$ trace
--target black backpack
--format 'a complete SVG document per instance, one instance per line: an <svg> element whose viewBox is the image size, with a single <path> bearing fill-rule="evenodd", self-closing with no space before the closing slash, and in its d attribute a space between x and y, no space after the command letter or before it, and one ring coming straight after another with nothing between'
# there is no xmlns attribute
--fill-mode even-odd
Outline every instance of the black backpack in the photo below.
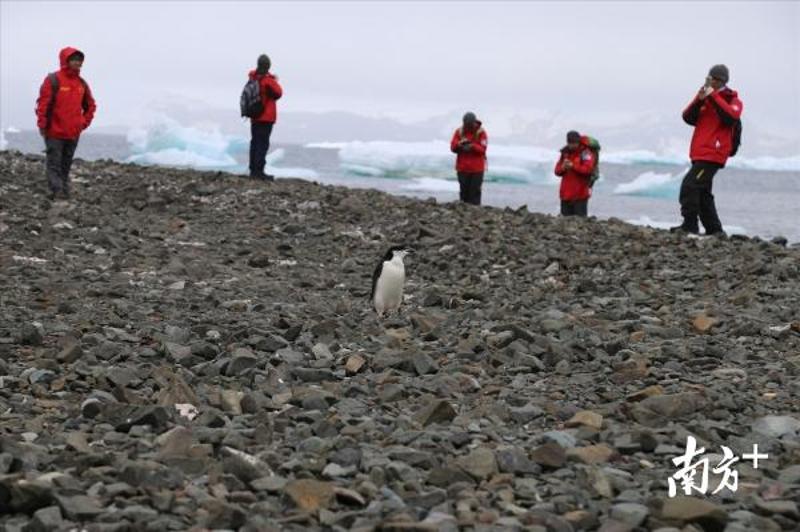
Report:
<svg viewBox="0 0 800 532"><path fill-rule="evenodd" d="M264 111L264 105L261 96L261 91L260 78L249 79L245 85L241 94L240 101L241 117L255 118L259 117Z"/></svg>
<svg viewBox="0 0 800 532"><path fill-rule="evenodd" d="M56 73L47 74L51 84L51 94L46 113L46 123L45 130L49 130L52 120L52 116L55 104L56 98L60 88L60 84ZM88 98L90 90L85 80L81 77L78 78L85 88L82 102L82 108L84 113L88 111L89 107L89 102Z"/></svg>
<svg viewBox="0 0 800 532"><path fill-rule="evenodd" d="M731 157L735 156L737 153L741 143L742 127L742 123L740 119L737 119L734 123L732 127L732 142L730 154Z"/></svg>

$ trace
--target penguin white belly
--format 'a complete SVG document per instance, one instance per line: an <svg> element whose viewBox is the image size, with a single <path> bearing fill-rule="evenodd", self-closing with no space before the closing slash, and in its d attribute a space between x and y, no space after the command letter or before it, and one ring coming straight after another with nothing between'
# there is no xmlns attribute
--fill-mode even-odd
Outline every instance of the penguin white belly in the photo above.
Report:
<svg viewBox="0 0 800 532"><path fill-rule="evenodd" d="M374 303L376 311L381 315L386 312L398 309L402 302L405 277L404 267L402 263L393 260L384 262L381 273L377 281L375 290Z"/></svg>

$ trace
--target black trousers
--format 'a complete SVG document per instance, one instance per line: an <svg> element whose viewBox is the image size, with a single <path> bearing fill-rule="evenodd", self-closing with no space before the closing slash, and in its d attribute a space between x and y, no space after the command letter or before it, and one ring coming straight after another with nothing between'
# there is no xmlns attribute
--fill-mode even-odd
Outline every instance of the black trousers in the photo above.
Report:
<svg viewBox="0 0 800 532"><path fill-rule="evenodd" d="M472 173L468 172L457 172L460 189L460 201L476 205L481 205L481 194L482 184L484 176L483 172Z"/></svg>
<svg viewBox="0 0 800 532"><path fill-rule="evenodd" d="M712 191L714 174L722 167L716 163L696 160L684 178L681 186L679 198L683 219L682 228L688 232L699 233L698 218L703 225L707 234L722 232L723 228L718 216Z"/></svg>
<svg viewBox="0 0 800 532"><path fill-rule="evenodd" d="M571 200L569 201L561 200L561 216L581 216L586 217L588 213L588 199L586 200Z"/></svg>
<svg viewBox="0 0 800 532"><path fill-rule="evenodd" d="M46 155L46 174L50 191L54 193L59 192L69 193L69 174L78 143L78 139L60 139L45 137Z"/></svg>
<svg viewBox="0 0 800 532"><path fill-rule="evenodd" d="M274 123L263 123L251 121L251 137L249 157L249 168L251 177L263 177L266 160L266 156L269 149L270 138Z"/></svg>

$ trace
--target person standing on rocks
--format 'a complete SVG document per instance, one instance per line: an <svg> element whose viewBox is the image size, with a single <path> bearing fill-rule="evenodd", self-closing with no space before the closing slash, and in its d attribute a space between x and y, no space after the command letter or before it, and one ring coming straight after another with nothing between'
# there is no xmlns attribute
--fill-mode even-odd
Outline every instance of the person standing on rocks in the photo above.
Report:
<svg viewBox="0 0 800 532"><path fill-rule="evenodd" d="M706 230L706 235L723 234L723 228L718 216L712 191L713 177L719 169L723 168L729 156L735 155L738 147L741 129L740 117L744 108L737 92L727 87L730 72L725 65L719 64L711 68L704 84L683 112L682 117L687 124L694 127L690 150L691 167L682 182L679 198L683 223L679 226L671 228L671 232L699 233L698 218Z"/></svg>
<svg viewBox="0 0 800 532"><path fill-rule="evenodd" d="M257 179L274 180L274 176L263 173L269 148L272 131L277 118L277 108L276 101L281 98L283 91L277 76L269 72L271 65L271 60L265 53L258 57L256 69L249 72L249 80L259 80L263 110L259 116L251 118L251 137L249 157L249 163L250 177Z"/></svg>
<svg viewBox="0 0 800 532"><path fill-rule="evenodd" d="M488 142L486 131L482 127L482 123L473 112L467 112L463 117L463 125L455 131L451 141L451 151L457 154L456 167L460 189L460 201L476 205L481 205L481 192L484 175L487 164L486 154Z"/></svg>
<svg viewBox="0 0 800 532"><path fill-rule="evenodd" d="M37 125L46 147L46 170L51 199L69 199L70 193L69 173L81 133L91 124L96 110L96 104L88 84L79 74L85 57L82 51L72 47L66 47L59 52L60 69L46 77L41 86L36 108Z"/></svg>
<svg viewBox="0 0 800 532"><path fill-rule="evenodd" d="M561 154L554 171L557 176L561 177L559 193L561 203L560 208L562 216L579 216L586 217L588 213L588 201L591 195L591 176L596 164L596 155L577 131L569 131L566 138L568 143L561 150Z"/></svg>

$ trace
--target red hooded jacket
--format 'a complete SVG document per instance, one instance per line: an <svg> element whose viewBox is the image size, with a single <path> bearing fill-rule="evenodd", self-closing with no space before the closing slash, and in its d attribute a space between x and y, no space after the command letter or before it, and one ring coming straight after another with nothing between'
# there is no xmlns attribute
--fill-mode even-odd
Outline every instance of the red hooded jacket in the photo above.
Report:
<svg viewBox="0 0 800 532"><path fill-rule="evenodd" d="M565 201L578 201L587 200L591 195L591 189L589 185L589 180L595 164L595 153L587 146L583 136L578 148L573 151L566 147L561 149L561 155L555 167L554 173L562 178L560 188L560 200ZM572 168L566 170L563 163L569 159L572 163Z"/></svg>
<svg viewBox="0 0 800 532"><path fill-rule="evenodd" d="M695 127L691 142L690 153L690 161L704 161L717 163L724 166L730 154L732 148L733 128L734 124L741 116L744 104L739 100L737 92L726 87L712 93L703 100L696 96L683 112L683 118L686 123Z"/></svg>
<svg viewBox="0 0 800 532"><path fill-rule="evenodd" d="M93 119L96 108L96 103L87 84L81 79L80 73L69 68L67 61L70 55L80 50L70 47L66 47L59 52L60 70L56 74L59 88L53 105L51 119L48 127L47 113L53 93L53 89L49 76L45 78L41 86L36 108L37 122L38 129L46 129L45 133L46 137L61 139L77 139L83 130L89 127Z"/></svg>
<svg viewBox="0 0 800 532"><path fill-rule="evenodd" d="M264 105L264 110L260 116L251 120L255 122L264 123L272 123L276 122L277 116L277 110L276 101L282 97L282 88L277 79L272 74L258 75L254 69L249 72L249 79L255 79L259 78L261 89L261 98Z"/></svg>
<svg viewBox="0 0 800 532"><path fill-rule="evenodd" d="M482 122L476 121L477 127L474 131L464 131L463 127L456 129L451 141L451 151L457 154L456 167L456 172L473 173L481 173L486 171L486 153L488 142L488 138L486 133L481 126ZM459 144L462 139L469 140L471 148L469 151L459 151Z"/></svg>

